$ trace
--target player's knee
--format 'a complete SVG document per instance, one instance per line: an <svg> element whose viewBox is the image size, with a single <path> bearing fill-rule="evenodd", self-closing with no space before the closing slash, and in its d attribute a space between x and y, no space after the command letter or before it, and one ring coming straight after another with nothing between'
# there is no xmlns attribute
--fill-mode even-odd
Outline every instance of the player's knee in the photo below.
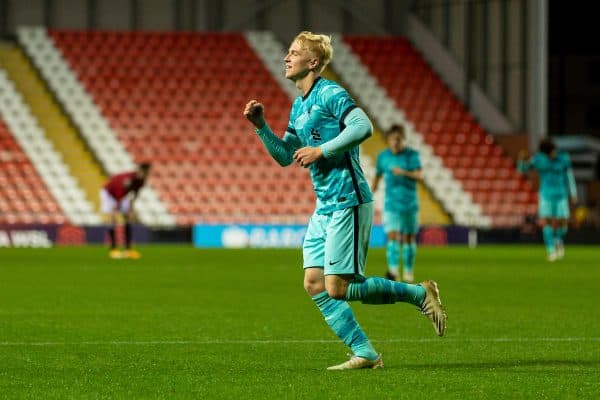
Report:
<svg viewBox="0 0 600 400"><path fill-rule="evenodd" d="M347 287L339 286L329 286L326 288L330 297L335 298L333 299L341 300L345 299L346 295Z"/></svg>
<svg viewBox="0 0 600 400"><path fill-rule="evenodd" d="M345 299L349 283L354 277L350 275L328 275L325 279L325 286L329 296L335 299L341 300Z"/></svg>
<svg viewBox="0 0 600 400"><path fill-rule="evenodd" d="M304 282L304 288L310 296L313 296L322 292L325 291L325 286L323 281L321 280L309 278L305 277Z"/></svg>
<svg viewBox="0 0 600 400"><path fill-rule="evenodd" d="M337 300L341 300L345 299L345 289L344 291L337 289L328 289L327 291L330 297Z"/></svg>

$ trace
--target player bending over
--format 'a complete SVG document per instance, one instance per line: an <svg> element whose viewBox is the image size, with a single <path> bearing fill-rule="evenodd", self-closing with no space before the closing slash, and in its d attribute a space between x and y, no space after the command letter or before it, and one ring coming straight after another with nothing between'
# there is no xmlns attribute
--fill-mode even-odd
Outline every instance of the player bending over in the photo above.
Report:
<svg viewBox="0 0 600 400"><path fill-rule="evenodd" d="M388 265L387 279L397 280L399 276L399 265L401 252L403 265L402 280L412 283L414 279L414 263L416 252L416 235L419 229L418 220L418 214L419 208L417 192L417 181L423 178L419 153L410 147L405 146L406 135L403 125L394 125L385 132L385 137L389 147L378 155L376 165L376 173L371 186L373 193L377 190L381 177L384 176L385 189L383 222L387 240L386 253Z"/></svg>
<svg viewBox="0 0 600 400"><path fill-rule="evenodd" d="M568 229L568 219L570 214L569 205L569 197L574 205L577 201L577 193L569 156L566 152L559 152L551 139L547 138L540 142L539 151L527 161L526 151L522 151L519 155L518 170L523 174L533 169L537 171L540 179L539 190L539 205L538 214L543 227L543 237L547 253L548 260L552 262L564 257L564 245L563 241Z"/></svg>
<svg viewBox="0 0 600 400"><path fill-rule="evenodd" d="M437 334L442 336L446 328L446 315L440 301L437 284L430 280L415 286L378 277L363 277L373 216L372 194L359 163L359 144L371 135L372 127L368 117L354 102L345 90L336 83L319 76L331 59L333 50L328 36L301 31L293 41L285 58L285 77L293 81L301 93L292 106L288 127L282 139L274 134L264 120L264 106L256 100L248 101L243 114L255 126L257 134L272 157L283 167L295 162L309 169L317 199L316 209L309 222L303 245L304 287L323 315L328 325L353 352L351 359L328 369L383 368L382 360L357 322L347 301L360 301L366 304L391 304L397 302L407 302L416 306L431 320Z"/></svg>
<svg viewBox="0 0 600 400"><path fill-rule="evenodd" d="M140 253L132 248L132 240L131 223L133 216L133 205L140 189L144 186L150 170L151 164L147 163L140 163L135 171L122 173L112 176L100 191L101 207L102 212L110 215L110 221L111 225L108 230L110 241L110 250L109 254L110 258L128 258L137 259L141 257ZM116 246L115 228L119 220L119 215L122 216L125 224L124 228L125 240L125 249L122 253Z"/></svg>

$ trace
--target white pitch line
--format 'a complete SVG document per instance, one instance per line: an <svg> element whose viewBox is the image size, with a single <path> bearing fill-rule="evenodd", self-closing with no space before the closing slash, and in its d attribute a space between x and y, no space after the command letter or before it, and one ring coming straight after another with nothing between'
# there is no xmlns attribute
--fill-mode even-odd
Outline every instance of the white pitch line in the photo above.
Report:
<svg viewBox="0 0 600 400"><path fill-rule="evenodd" d="M210 345L233 344L258 345L267 344L299 344L322 343L339 343L339 340L297 339L282 339L280 340L200 340L164 341L92 341L70 342L0 342L0 346L74 346L78 345L87 346L141 346L164 345ZM600 342L600 337L558 337L554 338L548 337L542 338L447 338L397 339L371 340L372 342L381 343L443 343L447 342L462 343L508 343L531 342Z"/></svg>

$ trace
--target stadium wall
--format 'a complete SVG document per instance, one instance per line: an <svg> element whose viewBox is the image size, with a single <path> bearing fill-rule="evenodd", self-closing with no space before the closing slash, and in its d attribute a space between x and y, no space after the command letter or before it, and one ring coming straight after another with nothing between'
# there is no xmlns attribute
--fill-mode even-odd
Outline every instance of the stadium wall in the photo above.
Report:
<svg viewBox="0 0 600 400"><path fill-rule="evenodd" d="M0 248L12 247L29 248L47 248L57 246L103 245L108 244L106 226L86 226L82 227L69 224L43 224L24 225L18 224L0 225ZM191 228L187 227L169 228L152 228L134 223L133 228L134 242L138 244L192 244ZM117 227L117 243L123 242L124 236L123 227Z"/></svg>
<svg viewBox="0 0 600 400"><path fill-rule="evenodd" d="M459 74L467 74L471 83L467 90L463 77L452 79L455 86L454 91L473 108L490 113L490 104L479 105L484 92L486 96L485 101L490 101L508 117L510 124L502 120L505 116L497 116L495 123L500 129L489 126L485 126L494 133L511 133L510 125L514 125L516 130L525 131L530 116L527 111L528 87L531 78L527 75L533 61L532 55L528 53L528 43L533 39L528 37L529 24L528 14L538 11L530 8L534 1L508 0L469 1L465 0L451 1L435 1L415 0L413 7L414 15L429 28L430 32L446 49L453 59L451 62L460 64ZM437 59L442 54L436 54Z"/></svg>
<svg viewBox="0 0 600 400"><path fill-rule="evenodd" d="M381 34L385 33L402 34L411 1L372 0L368 2L358 1L281 0L277 1L249 0L140 0L134 1L112 0L0 0L6 15L0 22L3 34L14 33L18 25L43 25L51 28L64 29L143 30L237 31L246 30L271 30L286 42L300 30L309 29L320 31L368 34Z"/></svg>
<svg viewBox="0 0 600 400"><path fill-rule="evenodd" d="M197 225L193 227L180 227L169 229L154 229L141 225L134 225L133 236L138 245L171 244L192 245L198 248L239 248L243 247L266 248L300 248L306 227L302 225ZM106 227L100 226L79 227L67 224L59 225L41 225L0 225L0 248L14 247L23 248L47 248L63 246L107 245ZM457 226L423 226L416 238L420 246L468 245L473 247L479 244L542 244L541 232L535 226L526 225L520 228L476 230ZM577 229L570 229L567 240L569 244L600 244L600 238L595 227L584 227ZM385 243L385 235L381 225L374 225L370 244L372 248L383 247ZM117 242L123 241L123 231L117 229Z"/></svg>

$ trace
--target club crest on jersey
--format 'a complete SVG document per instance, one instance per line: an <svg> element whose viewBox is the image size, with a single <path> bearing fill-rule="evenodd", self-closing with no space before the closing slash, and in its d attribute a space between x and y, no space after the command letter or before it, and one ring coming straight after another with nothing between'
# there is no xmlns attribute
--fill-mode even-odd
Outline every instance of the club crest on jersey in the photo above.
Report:
<svg viewBox="0 0 600 400"><path fill-rule="evenodd" d="M311 135L314 141L321 141L321 135L319 131L317 129L313 128L312 128L310 132Z"/></svg>

